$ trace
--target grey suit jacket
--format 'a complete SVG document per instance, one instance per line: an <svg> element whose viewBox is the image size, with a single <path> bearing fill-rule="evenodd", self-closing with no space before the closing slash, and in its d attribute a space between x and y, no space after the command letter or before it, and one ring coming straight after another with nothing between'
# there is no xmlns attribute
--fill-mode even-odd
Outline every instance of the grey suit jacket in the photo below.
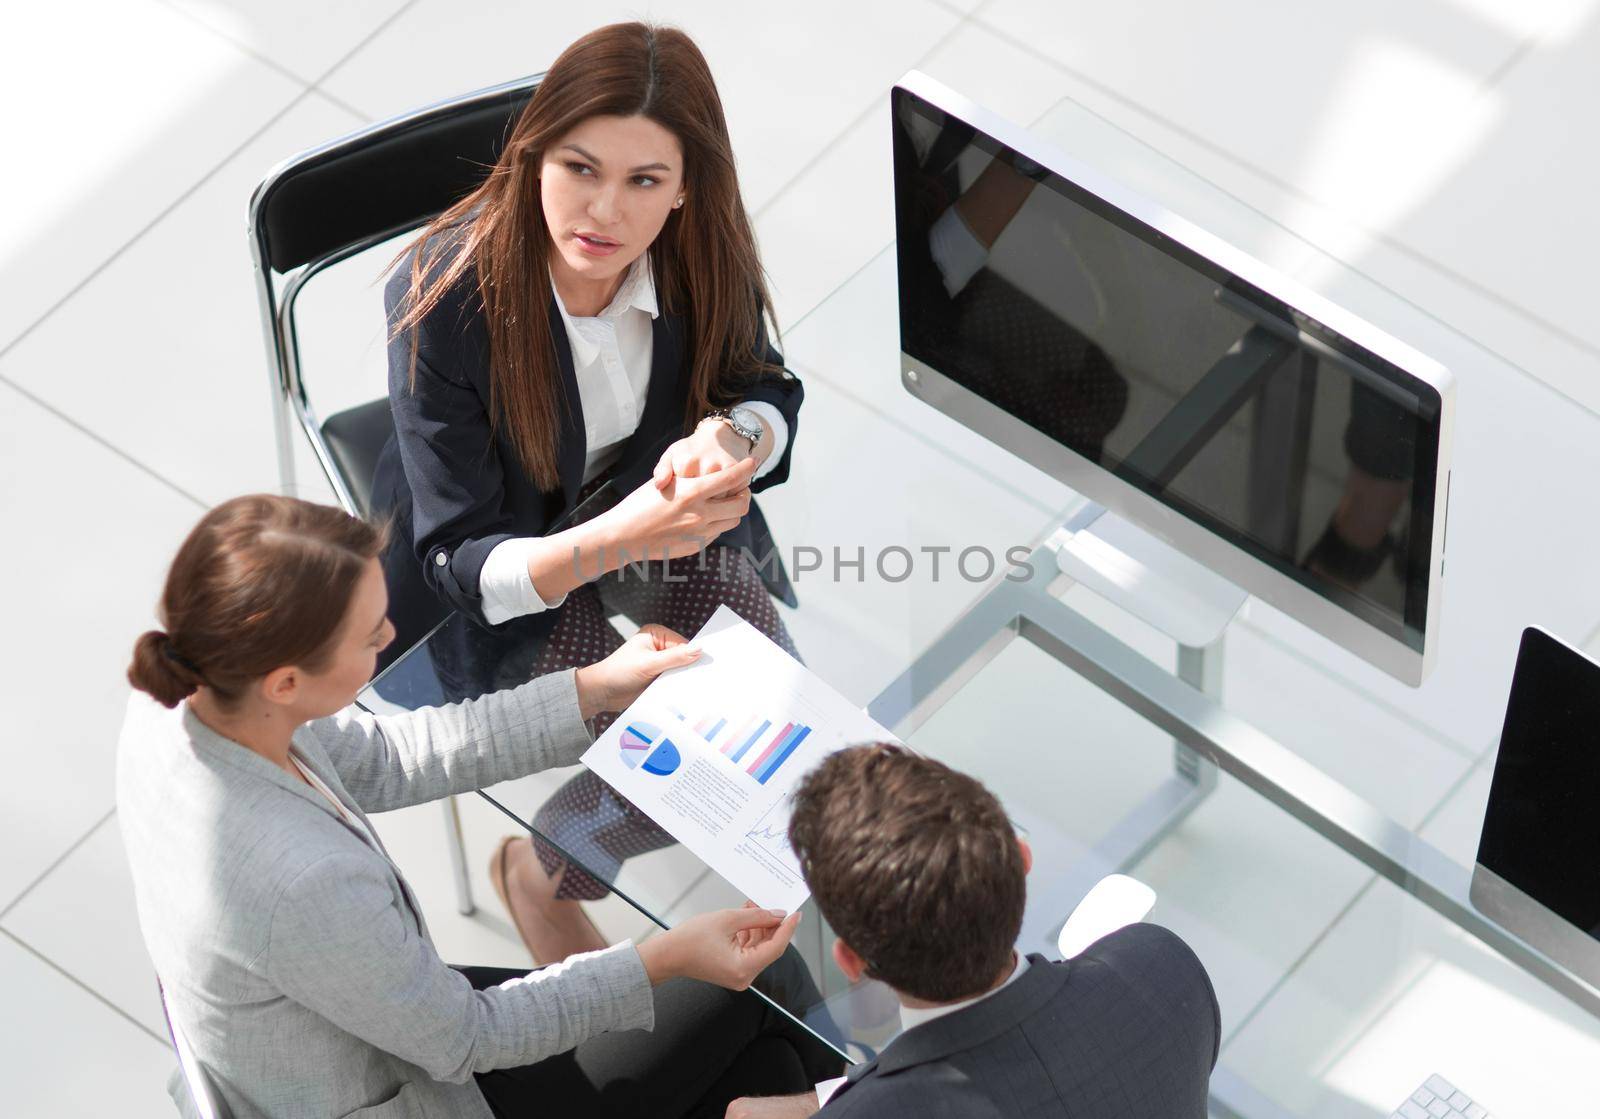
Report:
<svg viewBox="0 0 1600 1119"><path fill-rule="evenodd" d="M857 1066L819 1114L824 1119L868 1118L941 1119L1206 1119L1209 1077L1219 1049L1220 1013L1209 979L1195 954L1174 934L1154 924L1136 924L1106 936L1070 961L1053 962L1030 955L1030 969L1013 983L977 1003L907 1031L890 1043L876 1060Z"/></svg>
<svg viewBox="0 0 1600 1119"><path fill-rule="evenodd" d="M253 752L210 731L182 704L170 711L137 692L129 704L117 756L118 807L145 941L175 1017L236 1117L310 1118L490 1117L472 1074L537 1061L604 1031L653 1027L652 991L638 954L630 943L576 958L481 992L437 955L413 892L386 853L369 846L320 794ZM573 673L567 671L465 704L377 718L352 708L295 732L294 750L354 814L395 809L576 761L590 739L580 718ZM187 1112L181 1086L174 1081L174 1097Z"/></svg>

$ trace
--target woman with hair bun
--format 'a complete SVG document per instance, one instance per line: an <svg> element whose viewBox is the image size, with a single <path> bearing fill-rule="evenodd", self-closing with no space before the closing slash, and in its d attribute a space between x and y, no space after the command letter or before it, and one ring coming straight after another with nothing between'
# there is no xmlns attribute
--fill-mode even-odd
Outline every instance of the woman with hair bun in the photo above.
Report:
<svg viewBox="0 0 1600 1119"><path fill-rule="evenodd" d="M366 814L412 805L576 761L591 740L584 720L625 707L661 671L691 662L697 651L664 627L644 629L604 659L457 705L377 717L352 706L391 637L378 530L338 510L280 496L236 498L207 513L181 546L165 583L158 629L138 637L128 675L134 689L118 748L117 801L142 930L173 1017L234 1117L400 1117L582 1115L720 1116L735 1096L803 1090L840 1063L787 1018L744 990L764 968L787 969L781 983L809 982L786 949L799 917L750 908L703 914L646 940L582 954L536 972L447 967L438 957L414 893L372 828ZM183 1108L181 1079L171 1087Z"/></svg>

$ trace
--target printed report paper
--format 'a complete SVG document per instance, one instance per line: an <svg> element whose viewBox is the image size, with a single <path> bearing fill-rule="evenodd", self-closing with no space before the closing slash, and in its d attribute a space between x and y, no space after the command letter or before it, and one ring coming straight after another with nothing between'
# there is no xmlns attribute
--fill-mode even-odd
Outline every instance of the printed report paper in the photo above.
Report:
<svg viewBox="0 0 1600 1119"><path fill-rule="evenodd" d="M729 608L722 605L693 640L703 651L695 663L659 676L583 755L581 761L757 905L791 911L802 905L809 893L787 839L791 793L803 775L830 753L847 745L897 739Z"/></svg>

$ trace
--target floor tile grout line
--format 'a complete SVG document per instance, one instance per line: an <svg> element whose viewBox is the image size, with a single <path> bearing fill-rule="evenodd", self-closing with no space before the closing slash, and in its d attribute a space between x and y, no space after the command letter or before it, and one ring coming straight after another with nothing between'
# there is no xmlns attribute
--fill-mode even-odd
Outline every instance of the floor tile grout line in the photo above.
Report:
<svg viewBox="0 0 1600 1119"><path fill-rule="evenodd" d="M1319 662L1303 651L1295 648L1265 628L1245 617L1239 617L1236 623L1266 643L1289 655L1317 673L1354 693L1403 723L1456 754L1470 761L1478 757L1467 745L1429 725L1400 707L1370 691L1333 667Z"/></svg>
<svg viewBox="0 0 1600 1119"><path fill-rule="evenodd" d="M1504 60L1479 83L1478 92L1479 97L1488 93L1497 85L1524 59L1528 56L1543 37L1546 29L1542 27L1538 30L1524 37Z"/></svg>
<svg viewBox="0 0 1600 1119"><path fill-rule="evenodd" d="M406 0L402 4L381 21L313 80L310 84L313 88L320 88L324 82L370 44L379 36L416 5L419 0Z"/></svg>
<svg viewBox="0 0 1600 1119"><path fill-rule="evenodd" d="M1413 992L1434 970L1440 961L1436 958L1431 960L1403 985L1399 990L1395 991L1367 1016L1369 1027L1379 1021ZM1364 1029L1359 1033L1353 1034L1340 1048L1323 1060L1322 1070L1332 1068L1367 1037L1368 1030Z"/></svg>
<svg viewBox="0 0 1600 1119"><path fill-rule="evenodd" d="M302 87L309 88L312 84L309 80L244 41L202 19L187 8L171 0L155 0L160 4L209 34L228 44L247 56Z"/></svg>
<svg viewBox="0 0 1600 1119"><path fill-rule="evenodd" d="M972 21L1007 42L1161 126L1298 199L1328 211L1361 234L1442 275L1484 299L1546 331L1586 354L1600 358L1600 346L1541 316L1518 303L1421 252L1381 230L1369 228L1276 174L1256 165L1080 71L1067 66L1001 28L976 18ZM1429 317L1444 323L1487 352L1588 411L1593 410L1564 391L1529 373L1509 358L1365 272L1345 264L1377 286ZM1276 225L1333 259L1339 259L1305 235L1251 205ZM1127 129L1069 95L1061 100L1070 100L1125 133ZM1155 145L1135 136L1151 148Z"/></svg>
<svg viewBox="0 0 1600 1119"><path fill-rule="evenodd" d="M1298 970L1327 939L1360 901L1367 895L1381 878L1374 873L1364 880L1352 896L1257 1000L1235 1026L1223 1038L1220 1044L1219 1053L1231 1045L1289 982Z"/></svg>
<svg viewBox="0 0 1600 1119"><path fill-rule="evenodd" d="M34 946L10 930L0 927L0 935L8 939L51 969L69 981L159 1044L165 1050L171 1052L169 1039L145 1024L92 987Z"/></svg>
<svg viewBox="0 0 1600 1119"><path fill-rule="evenodd" d="M1588 650L1600 636L1600 623L1597 623L1595 627L1589 631L1588 635L1580 647L1583 650Z"/></svg>
<svg viewBox="0 0 1600 1119"><path fill-rule="evenodd" d="M833 391L906 433L916 440L945 456L947 461L953 461L969 470L975 475L1048 516L1061 512L1058 508L1026 493L1004 478L966 458L954 459L947 456L948 448L943 447L917 428L885 412L874 403L834 380L830 376L800 362L795 362L796 367L805 371L806 375L828 384ZM854 274L857 274L870 265L871 260Z"/></svg>
<svg viewBox="0 0 1600 1119"><path fill-rule="evenodd" d="M874 95L865 108L857 114L827 143L782 183L751 215L752 220L758 219L783 197L857 127L867 121L881 104L883 92ZM951 27L911 64L911 69L915 69L948 43L957 34L971 24L971 17L963 14ZM948 12L953 11L942 4L937 6Z"/></svg>
<svg viewBox="0 0 1600 1119"><path fill-rule="evenodd" d="M114 816L117 809L113 806L72 843L41 872L37 875L16 895L0 909L0 922L4 921L28 896L37 887L88 841L92 836Z"/></svg>
<svg viewBox="0 0 1600 1119"><path fill-rule="evenodd" d="M14 337L0 347L1 361L35 331L217 175L253 143L313 93L339 105L337 100L319 88L320 83L362 49L376 36L413 6L418 0L407 0L341 57L312 84L306 86L168 204ZM202 509L210 505L106 438L0 372L0 384L6 385Z"/></svg>
<svg viewBox="0 0 1600 1119"><path fill-rule="evenodd" d="M1559 21L1560 16L1552 16L1550 20L1524 36L1516 45L1507 57L1501 62L1483 79L1478 83L1477 96L1481 97L1502 81L1545 37L1551 27Z"/></svg>
<svg viewBox="0 0 1600 1119"><path fill-rule="evenodd" d="M1355 906L1384 876L1373 873L1333 918L1298 956L1252 1007L1221 1043L1224 1048L1238 1037L1285 985L1314 952L1349 914ZM1417 836L1433 821L1444 808L1465 786L1474 774L1482 766L1487 750L1463 769L1450 784L1444 793L1410 831Z"/></svg>
<svg viewBox="0 0 1600 1119"><path fill-rule="evenodd" d="M311 87L305 87L260 125L164 207L159 212L92 269L19 333L0 348L0 360L6 356L108 268L123 256L184 203L215 177L231 162L293 109L311 95Z"/></svg>
<svg viewBox="0 0 1600 1119"><path fill-rule="evenodd" d="M872 252L866 261L853 270L848 276L833 287L823 298L806 309L787 329L796 329L812 314L829 301L857 277L886 250L894 246L896 240L893 238ZM1035 125L1056 106L1061 102L1059 98L1034 117L1029 123L1029 127ZM845 134L858 123L865 119L865 115L856 117L853 123L840 133L836 140L842 140ZM763 208L777 200L775 195ZM814 159L808 169L817 163Z"/></svg>
<svg viewBox="0 0 1600 1119"><path fill-rule="evenodd" d="M326 78L347 62L393 22L416 4L418 0L407 0L320 75L230 150L215 164L165 206L149 221L124 242L17 335L0 347L1 360L105 270L134 246L267 131L315 91Z"/></svg>
<svg viewBox="0 0 1600 1119"><path fill-rule="evenodd" d="M662 908L663 914L673 914L678 906L682 905L700 884L714 873L708 865L702 863L700 872L693 879L672 901Z"/></svg>
<svg viewBox="0 0 1600 1119"><path fill-rule="evenodd" d="M312 85L311 90L314 94L335 107L353 116L365 126L372 124L376 119L339 98L320 85Z"/></svg>
<svg viewBox="0 0 1600 1119"><path fill-rule="evenodd" d="M112 453L173 492L201 509L209 509L210 503L190 492L152 467L144 463L109 439L80 422L59 408L18 384L8 376L0 372L0 384L12 390Z"/></svg>

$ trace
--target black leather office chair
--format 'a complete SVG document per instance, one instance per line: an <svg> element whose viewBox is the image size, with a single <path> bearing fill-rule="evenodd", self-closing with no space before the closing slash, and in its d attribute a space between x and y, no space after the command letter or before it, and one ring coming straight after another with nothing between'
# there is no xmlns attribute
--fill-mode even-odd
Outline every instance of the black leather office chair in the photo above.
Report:
<svg viewBox="0 0 1600 1119"><path fill-rule="evenodd" d="M276 443L282 491L295 492L295 426L303 433L343 508L357 517L369 514L377 458L394 429L386 396L342 411L319 423L302 367L295 304L306 283L321 272L370 248L420 228L479 185L498 158L514 124L544 76L539 74L468 94L372 126L290 158L271 171L255 189L249 208L250 236L273 392ZM452 797L444 801L459 911L469 915L473 910L457 811Z"/></svg>
<svg viewBox="0 0 1600 1119"><path fill-rule="evenodd" d="M376 459L393 428L386 400L378 399L341 412L319 424L306 389L295 318L295 302L306 282L324 270L367 249L421 227L481 183L497 159L515 121L543 76L535 75L456 98L372 126L293 157L278 166L258 185L250 204L250 232L264 332L273 381L280 474L285 493L294 487L293 427L298 423L344 508L358 515L367 514Z"/></svg>

